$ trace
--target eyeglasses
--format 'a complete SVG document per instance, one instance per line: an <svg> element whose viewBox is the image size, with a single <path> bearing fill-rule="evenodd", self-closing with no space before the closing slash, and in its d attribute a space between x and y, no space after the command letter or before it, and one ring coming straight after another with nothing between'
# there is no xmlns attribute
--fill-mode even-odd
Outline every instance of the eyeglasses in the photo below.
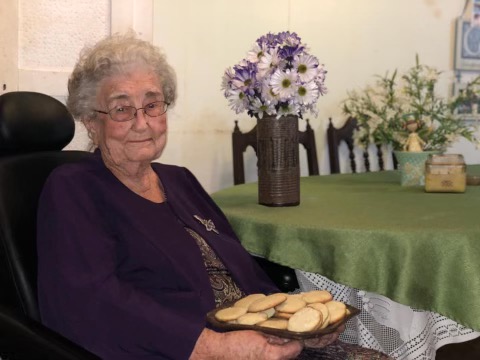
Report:
<svg viewBox="0 0 480 360"><path fill-rule="evenodd" d="M128 121L136 117L138 110L143 110L145 114L151 117L157 117L165 113L168 109L169 103L162 101L157 101L148 104L141 108L136 108L132 106L118 106L111 109L107 112L98 110L93 111L104 114L108 114L113 121L119 122L123 122Z"/></svg>

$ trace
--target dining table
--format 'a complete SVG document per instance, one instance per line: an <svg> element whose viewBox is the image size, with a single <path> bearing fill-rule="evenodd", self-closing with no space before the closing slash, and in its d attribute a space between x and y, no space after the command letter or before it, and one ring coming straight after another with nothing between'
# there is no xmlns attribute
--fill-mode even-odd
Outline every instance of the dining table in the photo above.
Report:
<svg viewBox="0 0 480 360"><path fill-rule="evenodd" d="M436 349L445 344L470 340L480 336L480 186L467 186L464 193L426 192L424 186L400 186L400 171L393 170L350 174L338 174L300 177L300 202L298 206L271 207L258 204L258 184L253 182L227 188L212 194L213 199L225 214L245 248L251 253L269 260L295 269L302 292L314 289L327 289L339 300L362 309L360 315L350 321L342 337L343 340L384 351L397 359L434 359ZM467 176L480 175L480 165L467 165Z"/></svg>

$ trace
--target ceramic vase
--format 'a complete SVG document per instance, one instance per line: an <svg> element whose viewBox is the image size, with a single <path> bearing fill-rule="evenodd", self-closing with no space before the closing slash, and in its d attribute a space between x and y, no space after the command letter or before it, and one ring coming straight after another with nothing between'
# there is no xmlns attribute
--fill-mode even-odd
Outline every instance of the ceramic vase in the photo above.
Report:
<svg viewBox="0 0 480 360"><path fill-rule="evenodd" d="M299 161L298 116L283 116L279 118L272 116L265 116L257 121L257 140L258 198L259 204L267 206L295 206L300 204L300 172Z"/></svg>
<svg viewBox="0 0 480 360"><path fill-rule="evenodd" d="M439 151L408 152L406 151L394 151L395 156L398 162L400 173L400 184L403 186L425 186L425 163L427 159L430 154L437 154L441 152Z"/></svg>

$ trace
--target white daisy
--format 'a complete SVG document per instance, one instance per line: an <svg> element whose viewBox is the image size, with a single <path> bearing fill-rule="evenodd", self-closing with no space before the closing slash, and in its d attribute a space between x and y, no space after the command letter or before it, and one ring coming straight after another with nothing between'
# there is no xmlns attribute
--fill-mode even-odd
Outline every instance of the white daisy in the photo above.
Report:
<svg viewBox="0 0 480 360"><path fill-rule="evenodd" d="M287 70L284 72L278 69L277 69L273 75L272 75L270 84L272 88L273 93L277 94L281 100L285 100L294 95L297 87L296 82L297 74L295 71Z"/></svg>
<svg viewBox="0 0 480 360"><path fill-rule="evenodd" d="M228 96L228 93L230 89L231 82L234 76L234 72L232 68L231 67L226 70L223 77L222 78L221 89L224 93L225 96Z"/></svg>
<svg viewBox="0 0 480 360"><path fill-rule="evenodd" d="M296 103L289 101L291 102L285 102L281 104L278 108L277 113L277 119L281 117L283 115L298 115L300 109L298 103Z"/></svg>
<svg viewBox="0 0 480 360"><path fill-rule="evenodd" d="M241 68L239 67L235 69L235 74L231 82L233 88L240 90L246 93L252 92L255 84L255 78L256 76L251 67L247 67Z"/></svg>
<svg viewBox="0 0 480 360"><path fill-rule="evenodd" d="M255 63L259 62L261 58L265 56L266 49L265 45L261 46L257 43L255 43L253 47L247 54L247 60L253 63Z"/></svg>
<svg viewBox="0 0 480 360"><path fill-rule="evenodd" d="M315 81L317 87L320 95L324 95L328 92L327 89L327 88L324 83L319 81Z"/></svg>
<svg viewBox="0 0 480 360"><path fill-rule="evenodd" d="M276 69L280 63L280 57L278 53L278 50L275 48L269 52L265 52L264 55L260 59L257 66L258 67L258 71L257 78L261 78L260 79L264 77L268 74L276 70Z"/></svg>
<svg viewBox="0 0 480 360"><path fill-rule="evenodd" d="M310 55L304 54L295 58L293 65L297 72L299 77L302 82L308 82L317 76L318 72L318 60L314 57Z"/></svg>
<svg viewBox="0 0 480 360"><path fill-rule="evenodd" d="M271 115L275 114L275 108L273 104L269 102L263 102L259 99L255 97L249 106L249 108L253 113L257 115L259 119L263 119L264 113Z"/></svg>
<svg viewBox="0 0 480 360"><path fill-rule="evenodd" d="M310 104L314 102L318 99L319 95L319 92L317 87L315 83L313 81L302 85L298 86L297 91L295 96L298 101L303 104Z"/></svg>
<svg viewBox="0 0 480 360"><path fill-rule="evenodd" d="M261 92L261 98L266 102L270 104L274 107L278 102L279 101L279 97L274 92L273 94L272 88L265 81L262 85Z"/></svg>
<svg viewBox="0 0 480 360"><path fill-rule="evenodd" d="M238 114L246 110L248 105L247 98L244 92L239 90L231 90L229 93L228 101L231 108L233 110Z"/></svg>
<svg viewBox="0 0 480 360"><path fill-rule="evenodd" d="M323 64L317 67L317 71L318 71L316 79L317 82L321 82L323 83L325 81L327 72Z"/></svg>

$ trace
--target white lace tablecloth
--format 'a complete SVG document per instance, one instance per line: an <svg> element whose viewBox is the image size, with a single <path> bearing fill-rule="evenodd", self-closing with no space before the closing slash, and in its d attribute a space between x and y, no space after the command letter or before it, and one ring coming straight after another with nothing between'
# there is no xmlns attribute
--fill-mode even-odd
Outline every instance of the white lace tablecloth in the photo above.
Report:
<svg viewBox="0 0 480 360"><path fill-rule="evenodd" d="M301 291L307 291L315 289L324 289L330 291L336 300L341 301L362 310L360 314L347 322L345 332L341 335L340 339L346 342L381 351L396 359L405 360L433 360L437 349L446 344L462 342L480 337L480 333L465 327L437 313L419 310L397 303L383 296L348 287L334 282L318 274L295 270L299 281Z"/></svg>

